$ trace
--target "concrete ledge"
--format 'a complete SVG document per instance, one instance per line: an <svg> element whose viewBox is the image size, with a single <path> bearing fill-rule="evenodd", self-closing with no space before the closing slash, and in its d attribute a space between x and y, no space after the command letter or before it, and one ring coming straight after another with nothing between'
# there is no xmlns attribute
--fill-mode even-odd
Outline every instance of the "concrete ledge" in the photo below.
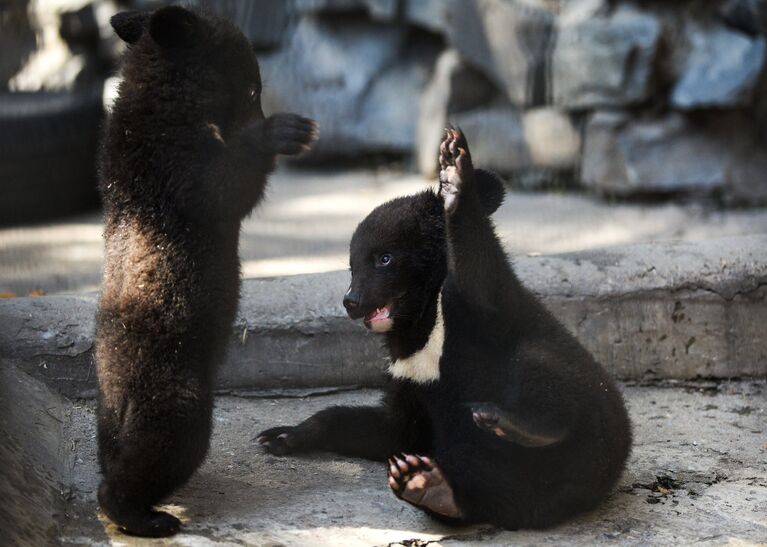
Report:
<svg viewBox="0 0 767 547"><path fill-rule="evenodd" d="M0 545L57 545L55 519L64 513L66 508L66 491L75 482L72 472L75 461L74 446L66 442L69 438L67 414L72 405L41 383L20 372L0 359L0 467L2 474L0 481L0 498L4 500L0 512Z"/></svg>
<svg viewBox="0 0 767 547"><path fill-rule="evenodd" d="M521 278L617 378L625 379L766 376L767 368L767 234L689 243L662 242L559 255L515 258L515 267ZM227 361L219 370L220 389L287 388L310 386L380 385L386 362L380 339L346 318L340 302L349 280L348 271L266 280L244 281L240 313L234 328ZM86 295L0 300L0 359L46 381L66 396L89 397L95 393L95 369L91 355L96 295Z"/></svg>

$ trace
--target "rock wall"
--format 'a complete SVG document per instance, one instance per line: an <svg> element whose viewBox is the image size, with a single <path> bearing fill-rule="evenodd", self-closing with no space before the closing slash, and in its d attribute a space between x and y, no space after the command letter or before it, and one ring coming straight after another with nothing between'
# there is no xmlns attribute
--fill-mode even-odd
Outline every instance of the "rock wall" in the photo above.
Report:
<svg viewBox="0 0 767 547"><path fill-rule="evenodd" d="M419 171L434 177L436 149L445 123L458 123L467 132L478 160L508 176L514 184L532 186L564 181L600 194L623 197L686 193L717 194L730 204L767 203L766 57L767 0L408 0L302 0L241 3L224 0L199 0L201 4L237 19L259 49L266 86L264 104L268 110L296 110L315 117L322 125L322 137L309 159L329 161L369 154L413 154Z"/></svg>

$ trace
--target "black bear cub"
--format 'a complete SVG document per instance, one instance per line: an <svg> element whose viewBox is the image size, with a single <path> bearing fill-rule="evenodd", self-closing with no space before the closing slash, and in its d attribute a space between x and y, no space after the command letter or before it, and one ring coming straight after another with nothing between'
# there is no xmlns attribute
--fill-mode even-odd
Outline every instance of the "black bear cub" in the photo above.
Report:
<svg viewBox="0 0 767 547"><path fill-rule="evenodd" d="M596 506L613 488L622 471L631 447L630 425L621 394L606 372L517 279L488 218L503 201L503 184L491 173L473 168L466 140L460 132L450 129L440 148L440 189L390 201L376 208L358 227L351 242L352 283L343 300L351 318L363 320L370 330L384 333L390 354L392 382L380 407L333 407L320 412L295 427L278 427L262 432L258 441L273 454L324 450L389 462L389 486L398 497L443 520L454 522L490 522L510 529L548 527Z"/></svg>
<svg viewBox="0 0 767 547"><path fill-rule="evenodd" d="M105 213L105 272L97 319L96 354L99 381L98 422L99 459L103 478L97 495L103 512L127 533L144 536L167 536L179 530L179 519L152 507L188 480L205 457L211 431L213 365L222 360L239 299L238 239L241 221L259 201L277 154L296 154L309 147L317 133L316 123L293 114L278 114L265 118L260 105L261 82L258 65L249 42L230 22L177 7L166 7L151 13L125 12L114 16L111 23L119 36L128 43L119 95L106 128L100 162L100 187Z"/></svg>

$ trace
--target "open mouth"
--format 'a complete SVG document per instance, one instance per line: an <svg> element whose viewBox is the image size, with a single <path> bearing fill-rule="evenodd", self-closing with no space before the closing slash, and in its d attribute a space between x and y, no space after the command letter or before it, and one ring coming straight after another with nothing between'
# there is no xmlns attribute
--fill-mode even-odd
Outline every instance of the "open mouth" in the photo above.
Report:
<svg viewBox="0 0 767 547"><path fill-rule="evenodd" d="M370 330L374 332L386 332L392 329L393 323L393 319L391 316L391 311L392 305L388 304L367 314L364 318L364 325Z"/></svg>

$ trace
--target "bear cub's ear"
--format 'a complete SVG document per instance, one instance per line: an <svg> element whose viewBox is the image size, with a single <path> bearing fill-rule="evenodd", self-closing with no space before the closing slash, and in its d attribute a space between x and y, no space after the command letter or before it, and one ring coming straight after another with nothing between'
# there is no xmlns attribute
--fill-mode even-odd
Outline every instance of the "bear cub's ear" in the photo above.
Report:
<svg viewBox="0 0 767 547"><path fill-rule="evenodd" d="M200 21L197 15L191 11L179 6L169 6L159 9L153 13L149 22L149 31L152 38L157 44L165 48L179 48L190 47L197 41L200 30Z"/></svg>
<svg viewBox="0 0 767 547"><path fill-rule="evenodd" d="M147 12L131 11L119 12L110 18L110 23L116 33L122 40L128 44L134 44L139 40L145 29L146 23L151 15Z"/></svg>
<svg viewBox="0 0 767 547"><path fill-rule="evenodd" d="M477 186L477 192L483 210L486 216L492 215L501 205L505 197L505 187L503 182L495 173L481 169L475 169L475 179Z"/></svg>

